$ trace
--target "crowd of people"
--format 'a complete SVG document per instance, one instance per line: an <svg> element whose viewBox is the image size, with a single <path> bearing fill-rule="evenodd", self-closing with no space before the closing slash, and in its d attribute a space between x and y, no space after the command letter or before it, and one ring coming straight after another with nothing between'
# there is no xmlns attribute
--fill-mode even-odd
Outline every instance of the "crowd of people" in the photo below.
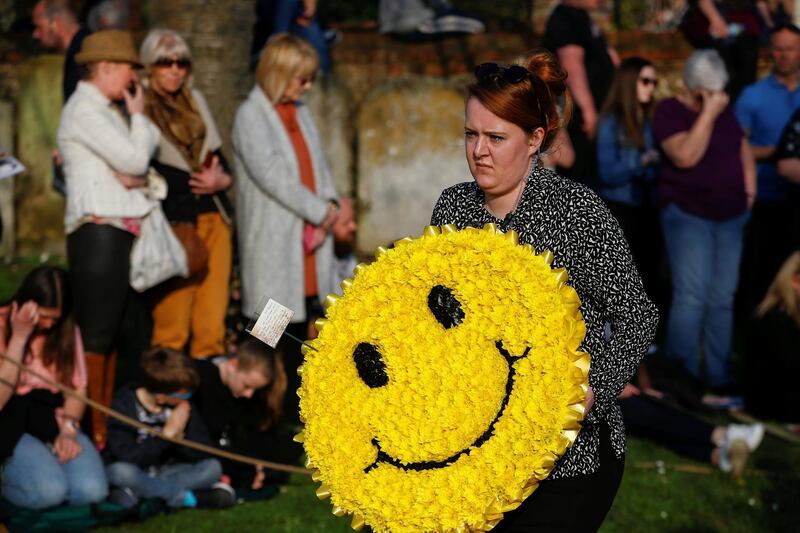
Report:
<svg viewBox="0 0 800 533"><path fill-rule="evenodd" d="M225 321L235 255L241 274L242 314L249 318L261 311L267 296L295 311L288 332L298 339L312 339L322 300L353 266L352 247L356 228L352 203L335 189L317 128L302 98L329 63L308 40L288 32L271 35L258 55L253 89L237 111L231 134L233 163L223 156L221 135L202 93L190 85L194 59L187 41L174 30L148 31L138 51L130 34L120 30L84 31L64 1L40 0L34 11L35 35L44 45L66 51L63 111L53 161L66 195L67 270L46 266L32 270L0 313L0 350L12 361L0 360L0 450L3 498L19 507L37 509L110 500L128 508L155 497L171 508L228 507L243 493L254 495L282 476L201 454L153 436L146 428L277 462L296 463L302 450L289 439L299 422L298 400L300 344L283 339L275 350L249 339L227 354ZM650 437L667 439L679 450L740 476L746 455L758 446L764 433L761 425L715 427L673 412L640 363L654 345L659 315L666 319L663 354L706 391L729 400L741 390L732 366L736 290L749 323L746 362L758 407L767 408L790 388L765 387L762 376L774 368L765 358L788 356L800 329L798 185L800 181L800 28L770 18L768 41L773 70L765 79L736 88L729 55L730 27L740 9L697 0L688 15L705 17L712 38L686 60L681 93L657 102L658 70L654 62L638 56L621 60L589 15L597 0L563 0L550 15L541 51L529 54L517 64L479 64L466 99L465 150L473 180L443 191L430 223L479 227L488 222L518 233L521 242L554 252L554 266L565 266L581 299L587 334L582 348L592 355L586 422L576 442L537 492L497 527L504 531L527 531L557 516L581 529L597 529L611 506L624 468L625 422ZM152 325L134 382L115 383L120 328L127 312L145 307ZM139 272L132 290L132 253L176 260L175 270ZM133 427L86 408L82 396L112 407L141 424ZM308 4L292 3L296 26L307 30ZM583 501L583 513L557 512L569 501ZM663 265L668 265L672 290L666 287ZM55 382L77 392L64 397Z"/></svg>

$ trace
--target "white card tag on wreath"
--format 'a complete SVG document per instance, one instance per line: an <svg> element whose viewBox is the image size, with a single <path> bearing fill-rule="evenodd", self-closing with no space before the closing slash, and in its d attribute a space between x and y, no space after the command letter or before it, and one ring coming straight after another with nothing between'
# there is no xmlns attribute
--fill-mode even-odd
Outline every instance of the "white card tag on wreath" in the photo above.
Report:
<svg viewBox="0 0 800 533"><path fill-rule="evenodd" d="M274 349L281 337L284 333L294 314L292 310L270 298L264 306L261 312L255 320L246 331Z"/></svg>

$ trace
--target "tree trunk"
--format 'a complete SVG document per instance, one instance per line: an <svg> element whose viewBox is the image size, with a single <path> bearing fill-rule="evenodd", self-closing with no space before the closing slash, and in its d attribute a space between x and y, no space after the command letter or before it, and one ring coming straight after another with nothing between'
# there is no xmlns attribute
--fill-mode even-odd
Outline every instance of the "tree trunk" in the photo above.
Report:
<svg viewBox="0 0 800 533"><path fill-rule="evenodd" d="M232 165L230 134L235 112L240 103L251 89L253 78L249 68L251 43L255 16L255 0L226 0L211 2L204 0L151 0L146 2L145 7L149 28L168 28L177 31L187 40L193 54L193 86L202 92L208 101L224 142L224 152Z"/></svg>

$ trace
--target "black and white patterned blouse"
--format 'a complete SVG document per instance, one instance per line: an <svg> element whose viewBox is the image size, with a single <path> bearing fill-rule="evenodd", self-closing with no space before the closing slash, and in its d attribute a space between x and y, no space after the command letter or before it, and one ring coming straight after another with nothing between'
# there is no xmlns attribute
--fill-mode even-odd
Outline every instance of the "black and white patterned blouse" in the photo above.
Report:
<svg viewBox="0 0 800 533"><path fill-rule="evenodd" d="M580 348L591 355L589 382L595 394L595 401L572 448L559 460L550 479L593 473L599 466L600 421L606 421L610 429L612 446L618 458L625 452L625 434L622 416L616 399L637 368L655 334L658 321L657 309L646 295L627 243L618 224L600 198L586 187L559 176L550 170L537 167L529 175L521 198L508 227L518 232L520 242L531 244L538 252L549 250L554 254L553 267L565 267L569 274L569 284L576 290L582 301L581 310L586 326L586 337ZM474 182L465 182L446 189L439 198L432 215L431 225L455 224L458 228L481 227L487 223L504 224L484 208L484 192ZM605 323L610 323L612 334L607 341L605 334Z"/></svg>

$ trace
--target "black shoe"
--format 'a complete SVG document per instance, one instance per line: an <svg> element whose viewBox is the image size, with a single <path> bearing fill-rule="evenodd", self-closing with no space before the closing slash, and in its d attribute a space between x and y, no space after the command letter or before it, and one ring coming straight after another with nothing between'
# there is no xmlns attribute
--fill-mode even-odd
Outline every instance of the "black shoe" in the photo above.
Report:
<svg viewBox="0 0 800 533"><path fill-rule="evenodd" d="M197 508L204 509L222 509L232 507L236 502L236 497L234 489L231 486L221 482L217 482L209 489L202 489L193 491L197 501Z"/></svg>

